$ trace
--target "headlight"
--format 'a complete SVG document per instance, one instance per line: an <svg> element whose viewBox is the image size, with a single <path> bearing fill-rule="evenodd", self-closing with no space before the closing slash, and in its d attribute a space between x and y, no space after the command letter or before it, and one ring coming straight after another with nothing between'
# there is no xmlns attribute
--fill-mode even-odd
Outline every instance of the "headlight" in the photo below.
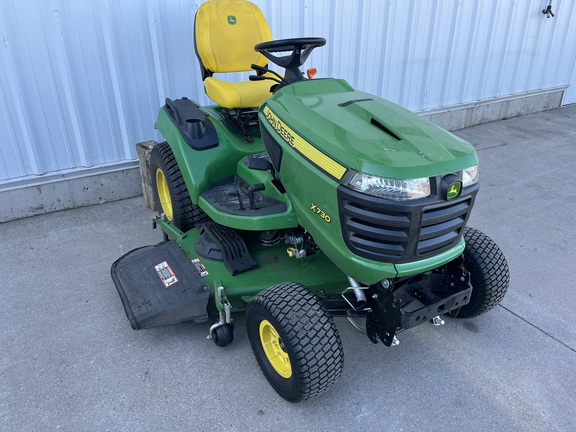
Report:
<svg viewBox="0 0 576 432"><path fill-rule="evenodd" d="M412 200L426 197L430 195L430 183L428 178L424 178L400 180L373 176L361 173L356 173L348 184L350 188L363 193L374 196L399 201Z"/></svg>
<svg viewBox="0 0 576 432"><path fill-rule="evenodd" d="M478 165L476 165L469 168L463 170L462 173L463 187L465 187L470 186L477 183L479 178L478 173Z"/></svg>

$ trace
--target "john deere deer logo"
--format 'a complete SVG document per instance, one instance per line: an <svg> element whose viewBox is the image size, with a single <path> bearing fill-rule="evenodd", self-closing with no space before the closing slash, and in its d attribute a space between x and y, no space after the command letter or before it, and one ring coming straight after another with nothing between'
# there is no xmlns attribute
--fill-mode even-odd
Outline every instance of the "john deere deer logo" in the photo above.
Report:
<svg viewBox="0 0 576 432"><path fill-rule="evenodd" d="M460 195L461 187L461 183L459 182L453 182L450 186L447 193L447 199L449 200L457 197Z"/></svg>
<svg viewBox="0 0 576 432"><path fill-rule="evenodd" d="M236 25L237 23L236 17L232 15L231 15L227 17L228 23L228 24L232 25Z"/></svg>

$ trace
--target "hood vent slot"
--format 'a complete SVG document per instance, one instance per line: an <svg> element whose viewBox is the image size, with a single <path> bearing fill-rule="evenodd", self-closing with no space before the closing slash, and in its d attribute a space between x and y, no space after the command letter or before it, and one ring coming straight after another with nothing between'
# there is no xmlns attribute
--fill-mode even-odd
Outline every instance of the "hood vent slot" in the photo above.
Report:
<svg viewBox="0 0 576 432"><path fill-rule="evenodd" d="M377 120L373 118L372 118L370 122L373 125L387 134L399 141L402 139L399 137L384 125L382 124Z"/></svg>
<svg viewBox="0 0 576 432"><path fill-rule="evenodd" d="M369 101L373 101L373 99L371 98L365 98L361 99L351 100L338 104L339 107L346 107L352 104L356 103Z"/></svg>

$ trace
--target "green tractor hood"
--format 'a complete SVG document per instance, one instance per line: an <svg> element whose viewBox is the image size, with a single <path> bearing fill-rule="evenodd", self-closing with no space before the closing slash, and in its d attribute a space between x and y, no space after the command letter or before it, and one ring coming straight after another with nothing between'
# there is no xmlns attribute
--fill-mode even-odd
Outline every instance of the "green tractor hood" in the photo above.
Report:
<svg viewBox="0 0 576 432"><path fill-rule="evenodd" d="M318 79L295 83L280 90L264 104L285 123L305 140L337 162L347 168L377 176L405 179L435 176L457 171L477 164L477 158L473 147L465 141L395 104L370 94L354 90L346 81L335 79Z"/></svg>

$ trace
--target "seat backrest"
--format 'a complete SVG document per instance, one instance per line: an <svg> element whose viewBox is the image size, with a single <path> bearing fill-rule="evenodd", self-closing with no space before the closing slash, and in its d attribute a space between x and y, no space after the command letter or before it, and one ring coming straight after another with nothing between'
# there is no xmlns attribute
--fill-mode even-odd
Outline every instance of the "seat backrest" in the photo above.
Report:
<svg viewBox="0 0 576 432"><path fill-rule="evenodd" d="M272 39L271 32L264 15L256 5L246 0L209 0L201 5L197 11L195 19L195 37L196 51L203 69L203 80L212 73L250 71L252 63L264 67L267 63L266 58L254 50L254 46L258 43Z"/></svg>

